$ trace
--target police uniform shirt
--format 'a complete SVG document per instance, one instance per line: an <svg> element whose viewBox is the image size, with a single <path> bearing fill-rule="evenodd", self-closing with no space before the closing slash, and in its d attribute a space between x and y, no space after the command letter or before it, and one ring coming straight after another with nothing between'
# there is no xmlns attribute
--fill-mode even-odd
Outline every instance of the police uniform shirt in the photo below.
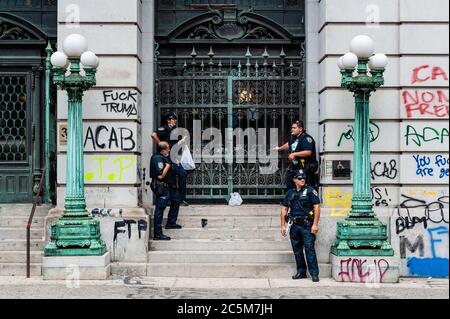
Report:
<svg viewBox="0 0 450 319"><path fill-rule="evenodd" d="M311 151L312 153L310 157L304 158L297 158L293 163L294 166L293 169L297 169L304 168L303 165L300 165L300 160L304 159L305 161L310 162L316 162L315 155L315 145L313 138L304 131L299 137L292 136L289 141L289 154L304 151Z"/></svg>
<svg viewBox="0 0 450 319"><path fill-rule="evenodd" d="M282 205L286 207L290 208L290 215L293 217L303 217L310 216L310 212L314 210L314 205L320 204L320 199L316 190L309 186L304 186L299 192L297 189L293 189L289 190L284 199Z"/></svg>
<svg viewBox="0 0 450 319"><path fill-rule="evenodd" d="M170 127L169 125L165 125L161 127L156 131L156 133L158 138L161 142L165 142L169 143L171 149L178 141L176 140L171 140L171 135L172 131L177 127Z"/></svg>
<svg viewBox="0 0 450 319"><path fill-rule="evenodd" d="M162 176L166 164L170 164L170 160L169 157L165 157L160 154L154 154L151 159L150 170L150 174L153 179L157 179L158 181L158 176ZM176 177L173 170L171 168L168 173L164 179L162 181L170 185L175 185L176 183Z"/></svg>

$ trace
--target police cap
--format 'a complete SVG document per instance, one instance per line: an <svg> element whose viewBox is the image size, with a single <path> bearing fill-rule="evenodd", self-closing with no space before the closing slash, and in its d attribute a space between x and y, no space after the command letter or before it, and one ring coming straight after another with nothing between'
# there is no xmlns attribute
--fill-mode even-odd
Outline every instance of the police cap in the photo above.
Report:
<svg viewBox="0 0 450 319"><path fill-rule="evenodd" d="M165 114L165 119L166 121L174 119L176 120L177 119L177 115L173 112L169 112Z"/></svg>
<svg viewBox="0 0 450 319"><path fill-rule="evenodd" d="M294 176L295 179L306 179L306 175L303 169L299 169L298 172L297 170Z"/></svg>

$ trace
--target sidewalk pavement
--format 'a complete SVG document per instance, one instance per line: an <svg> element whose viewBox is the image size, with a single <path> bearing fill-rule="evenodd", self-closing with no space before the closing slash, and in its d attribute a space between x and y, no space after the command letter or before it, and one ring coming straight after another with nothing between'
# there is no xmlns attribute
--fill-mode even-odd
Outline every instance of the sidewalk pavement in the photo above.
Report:
<svg viewBox="0 0 450 319"><path fill-rule="evenodd" d="M298 280L284 279L249 279L185 278L129 277L119 278L103 281L74 281L69 279L65 281L44 281L40 276L29 279L21 277L0 277L0 299L28 298L35 299L47 298L56 299L66 298L97 299L164 299L168 298L189 299L239 299L243 298L262 299L358 299L449 299L449 279L404 278L397 284L339 283L330 278L324 278L318 283L314 283L309 279Z"/></svg>

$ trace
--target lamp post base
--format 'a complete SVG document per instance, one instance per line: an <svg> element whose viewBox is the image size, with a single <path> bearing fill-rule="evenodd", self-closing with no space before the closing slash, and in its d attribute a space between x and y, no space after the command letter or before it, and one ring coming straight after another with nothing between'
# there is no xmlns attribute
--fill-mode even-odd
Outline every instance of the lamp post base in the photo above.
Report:
<svg viewBox="0 0 450 319"><path fill-rule="evenodd" d="M387 226L381 222L375 217L351 217L337 224L337 238L331 248L331 253L336 256L393 256L394 252L392 247L388 241L387 230Z"/></svg>
<svg viewBox="0 0 450 319"><path fill-rule="evenodd" d="M100 239L100 223L92 218L65 218L63 217L51 224L51 241L46 246L44 252L45 256L103 256L106 252L106 245L104 241Z"/></svg>

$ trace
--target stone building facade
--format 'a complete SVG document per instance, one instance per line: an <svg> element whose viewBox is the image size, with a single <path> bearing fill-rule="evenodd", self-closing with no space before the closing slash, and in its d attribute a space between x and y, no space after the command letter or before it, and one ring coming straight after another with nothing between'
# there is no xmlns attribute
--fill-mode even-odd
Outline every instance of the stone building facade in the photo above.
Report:
<svg viewBox="0 0 450 319"><path fill-rule="evenodd" d="M354 101L352 95L341 87L337 59L349 50L350 39L359 34L367 34L374 39L377 52L385 53L390 59L385 75L386 82L371 99L372 177L375 211L382 220L390 225L390 237L397 255L402 263L402 275L442 275L448 260L449 103L448 98L449 53L448 40L448 0L321 0L289 1L237 1L237 7L227 1L79 0L59 0L58 4L57 25L58 49L62 50L62 40L71 33L80 33L87 38L89 49L100 56L97 86L85 94L84 101L86 197L89 210L110 216L128 214L136 219L142 219L151 211L152 197L148 184L149 178L148 165L154 146L149 135L161 124L163 76L159 67L172 59L181 72L185 60L187 67L208 68L210 59L208 49L213 48L213 67L218 68L219 56L238 55L233 63L240 61L245 72L247 46L262 66L264 49L269 45L269 61L281 66L279 47L286 48L286 71L291 58L303 73L296 91L300 91L296 117L304 120L308 131L316 140L320 161L320 188L323 207L323 219L328 228L323 230L324 242L329 246L335 235L335 223L343 219L350 210L352 183ZM211 36L183 36L197 27L215 21L211 10L216 10L222 22L242 23L238 15L253 5L253 10L247 18L273 35L239 42L224 31L222 40ZM67 126L67 99L65 93L57 92L57 207L63 207L65 187L65 144L64 131ZM228 45L237 48L231 53L227 51ZM192 46L196 51L195 58L191 53ZM107 228L114 233L112 224Z"/></svg>

